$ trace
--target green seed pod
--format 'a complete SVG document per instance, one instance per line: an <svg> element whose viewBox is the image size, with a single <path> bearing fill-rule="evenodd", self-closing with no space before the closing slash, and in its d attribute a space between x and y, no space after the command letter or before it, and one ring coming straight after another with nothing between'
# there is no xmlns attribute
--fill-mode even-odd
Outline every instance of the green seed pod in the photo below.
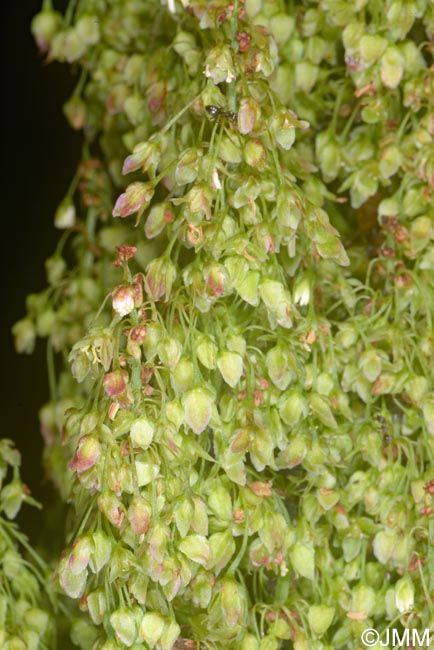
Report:
<svg viewBox="0 0 434 650"><path fill-rule="evenodd" d="M131 442L132 440L133 445L139 447L143 449L148 449L152 442L155 428L153 423L151 422L145 417L141 417L133 422L130 432Z"/></svg>
<svg viewBox="0 0 434 650"><path fill-rule="evenodd" d="M25 318L16 322L12 328L12 332L14 339L15 348L18 353L24 353L29 354L33 351L36 338L36 332L32 320L29 318Z"/></svg>
<svg viewBox="0 0 434 650"><path fill-rule="evenodd" d="M231 629L244 624L247 610L247 601L245 592L241 585L235 580L231 578L226 578L221 582L220 589L220 601L223 618L225 625Z"/></svg>
<svg viewBox="0 0 434 650"><path fill-rule="evenodd" d="M267 550L271 553L275 550L280 550L285 545L287 548L295 542L295 534L293 530L290 530L284 517L279 513L273 513L267 512L264 518L263 524L258 532L260 540Z"/></svg>
<svg viewBox="0 0 434 650"><path fill-rule="evenodd" d="M260 273L257 271L247 271L247 272L243 280L242 280L234 287L239 295L244 301L253 306L257 306L259 302L258 290L258 286L260 277Z"/></svg>
<svg viewBox="0 0 434 650"><path fill-rule="evenodd" d="M232 502L230 494L222 485L216 485L208 498L208 507L217 519L226 524L231 523L233 514L232 511Z"/></svg>
<svg viewBox="0 0 434 650"><path fill-rule="evenodd" d="M373 541L373 548L374 554L380 564L387 565L393 554L395 548L399 541L396 531L390 529L386 529L376 534Z"/></svg>
<svg viewBox="0 0 434 650"><path fill-rule="evenodd" d="M59 564L58 570L59 582L62 588L67 595L72 598L79 598L83 595L86 585L88 572L85 568L81 573L73 574L69 567L69 562L66 556Z"/></svg>
<svg viewBox="0 0 434 650"><path fill-rule="evenodd" d="M416 185L411 188L405 193L402 206L403 210L405 216L409 217L413 217L424 212L426 209L426 199L424 198L423 187L422 185Z"/></svg>
<svg viewBox="0 0 434 650"><path fill-rule="evenodd" d="M207 608L210 602L212 594L212 590L209 575L204 573L199 572L192 584L192 593L193 603L198 607L203 609Z"/></svg>
<svg viewBox="0 0 434 650"><path fill-rule="evenodd" d="M144 70L144 57L139 54L134 54L129 57L127 63L126 63L122 73L123 75L123 79L128 85L133 86L139 82L141 77Z"/></svg>
<svg viewBox="0 0 434 650"><path fill-rule="evenodd" d="M384 53L388 44L387 39L386 39L378 35L365 34L360 40L359 46L361 58L363 62L366 66L370 66L379 59Z"/></svg>
<svg viewBox="0 0 434 650"><path fill-rule="evenodd" d="M154 259L148 264L145 283L145 288L150 298L155 301L162 299L164 299L166 303L171 295L172 287L177 275L176 269L172 261L164 257Z"/></svg>
<svg viewBox="0 0 434 650"><path fill-rule="evenodd" d="M79 130L83 128L86 122L87 113L86 108L86 104L81 98L77 96L73 96L65 103L63 107L63 111L69 123L75 130Z"/></svg>
<svg viewBox="0 0 434 650"><path fill-rule="evenodd" d="M151 183L134 182L127 186L126 190L118 199L113 209L112 213L114 217L119 217L124 218L137 212L143 213L143 212L148 206L154 194L154 189Z"/></svg>
<svg viewBox="0 0 434 650"><path fill-rule="evenodd" d="M432 219L432 217L423 215L416 218L413 221L410 228L410 237L411 255L415 257L418 253L426 247L431 239L434 238L434 229Z"/></svg>
<svg viewBox="0 0 434 650"><path fill-rule="evenodd" d="M132 529L136 535L142 535L146 533L148 529L152 513L152 508L145 498L137 497L134 498L129 507L127 513L127 517Z"/></svg>
<svg viewBox="0 0 434 650"><path fill-rule="evenodd" d="M310 580L314 580L315 574L315 555L314 548L307 544L301 542L297 542L290 551L290 558L293 569L297 574Z"/></svg>
<svg viewBox="0 0 434 650"><path fill-rule="evenodd" d="M100 457L102 448L98 435L88 435L82 436L78 442L77 449L69 465L70 470L78 473L76 474L81 474L95 465Z"/></svg>
<svg viewBox="0 0 434 650"><path fill-rule="evenodd" d="M428 432L432 435L434 435L434 394L431 393L425 396L422 403L422 409L423 415Z"/></svg>
<svg viewBox="0 0 434 650"><path fill-rule="evenodd" d="M137 479L137 483L139 487L147 485L153 481L157 477L159 473L159 465L142 461L137 459L135 462L135 468ZM127 491L126 486L124 489Z"/></svg>
<svg viewBox="0 0 434 650"><path fill-rule="evenodd" d="M241 644L241 649L239 650L259 650L259 641L256 637L249 633L247 633L244 637Z"/></svg>
<svg viewBox="0 0 434 650"><path fill-rule="evenodd" d="M412 609L414 605L415 592L413 583L408 574L406 576L398 580L395 586L395 603L397 608L399 612L406 612Z"/></svg>
<svg viewBox="0 0 434 650"><path fill-rule="evenodd" d="M279 644L279 640L274 636L267 634L261 639L259 648L261 649L259 650L278 650Z"/></svg>
<svg viewBox="0 0 434 650"><path fill-rule="evenodd" d="M109 640L105 642L104 642L102 646L100 646L99 650L123 650L120 645L115 642L116 641Z"/></svg>
<svg viewBox="0 0 434 650"><path fill-rule="evenodd" d="M305 457L307 452L307 448L306 441L303 436L297 436L289 440L288 446L278 454L277 463L278 467L286 467L291 468L295 467L301 463Z"/></svg>
<svg viewBox="0 0 434 650"><path fill-rule="evenodd" d="M174 400L166 403L166 415L169 425L165 431L170 440L174 440L175 434L171 425L172 423L175 427L175 430L178 431L184 421L184 414L181 405L178 401ZM175 454L177 451L175 448Z"/></svg>
<svg viewBox="0 0 434 650"><path fill-rule="evenodd" d="M50 622L49 616L47 612L37 607L32 607L26 610L24 614L24 620L26 625L37 634L38 637L43 637L48 629Z"/></svg>
<svg viewBox="0 0 434 650"><path fill-rule="evenodd" d="M124 518L124 513L122 504L120 500L113 494L107 491L103 491L98 498L98 507L101 512L105 515L112 525L113 525L119 528Z"/></svg>
<svg viewBox="0 0 434 650"><path fill-rule="evenodd" d="M179 396L194 386L195 378L193 363L188 359L182 358L172 371L171 376L171 383L175 391Z"/></svg>
<svg viewBox="0 0 434 650"><path fill-rule="evenodd" d="M269 24L271 33L278 44L285 44L291 36L294 29L295 24L295 20L293 16L290 16L282 12L274 15L271 19Z"/></svg>
<svg viewBox="0 0 434 650"><path fill-rule="evenodd" d="M18 513L25 498L25 485L19 480L12 480L9 484L5 486L1 492L1 508L9 519L14 519Z"/></svg>
<svg viewBox="0 0 434 650"><path fill-rule="evenodd" d="M277 281L269 280L265 280L260 284L259 289L260 295L264 303L269 309L273 310L277 310L285 297L285 289L282 283Z"/></svg>
<svg viewBox="0 0 434 650"><path fill-rule="evenodd" d="M294 122L298 123L294 118L293 114L289 111L281 110L274 114L269 122L269 126L271 133L280 147L285 150L289 150L295 142L295 126ZM296 65L302 65L301 63ZM312 64L306 64L309 66Z"/></svg>
<svg viewBox="0 0 434 650"><path fill-rule="evenodd" d="M181 630L179 626L176 621L172 619L173 620L166 621L166 623L161 636L159 644L162 650L172 650L180 634Z"/></svg>
<svg viewBox="0 0 434 650"><path fill-rule="evenodd" d="M85 650L94 645L99 635L96 627L88 620L81 618L73 621L70 633L71 640L74 645L80 648L80 650Z"/></svg>
<svg viewBox="0 0 434 650"><path fill-rule="evenodd" d="M251 204L258 196L261 190L261 185L258 179L254 177L246 178L246 182L239 187L237 189L232 199L234 207L238 209L246 205L247 204Z"/></svg>
<svg viewBox="0 0 434 650"><path fill-rule="evenodd" d="M404 71L405 61L400 51L397 47L389 45L384 55L382 56L380 64L380 73L383 84L388 88L394 89L399 85Z"/></svg>
<svg viewBox="0 0 434 650"><path fill-rule="evenodd" d="M211 188L204 184L195 184L185 196L185 202L188 210L187 215L189 223L196 225L201 222L204 218L209 220L211 217L211 211L212 195ZM176 205L178 204L178 200L173 199L172 202Z"/></svg>
<svg viewBox="0 0 434 650"><path fill-rule="evenodd" d="M401 0L394 0L387 6L386 15L388 24L388 28L390 35L390 39L394 41L399 41L404 39L411 28L414 22L416 15L415 8L413 3L408 3Z"/></svg>
<svg viewBox="0 0 434 650"><path fill-rule="evenodd" d="M270 433L264 429L256 429L251 441L250 452L250 457L254 466L257 471L263 471L266 466L274 467L274 459L273 455L274 445L273 440Z"/></svg>
<svg viewBox="0 0 434 650"><path fill-rule="evenodd" d="M415 376L410 379L406 385L406 391L412 401L419 406L424 396L428 392L429 386L427 378L423 376Z"/></svg>
<svg viewBox="0 0 434 650"><path fill-rule="evenodd" d="M70 408L65 413L65 420L63 425L62 436L62 444L66 445L79 435L80 431L80 426L82 418L80 411L78 409Z"/></svg>
<svg viewBox="0 0 434 650"><path fill-rule="evenodd" d="M122 172L124 175L140 169L144 172L148 172L152 178L155 174L161 158L161 149L160 144L156 141L148 140L150 141L138 143L134 148L132 154L125 159L123 166Z"/></svg>
<svg viewBox="0 0 434 650"><path fill-rule="evenodd" d="M192 496L193 506L193 512L192 516L191 525L192 530L198 534L203 536L207 536L208 532L208 519L207 508L205 502L201 498L197 496Z"/></svg>
<svg viewBox="0 0 434 650"><path fill-rule="evenodd" d="M227 384L233 388L236 386L240 379L243 372L243 360L241 356L235 352L225 351L220 353L217 360L217 366L223 378Z"/></svg>
<svg viewBox="0 0 434 650"><path fill-rule="evenodd" d="M178 185L183 185L191 183L195 181L197 177L200 160L202 153L201 149L189 148L184 151L180 157L175 171L176 181Z"/></svg>
<svg viewBox="0 0 434 650"><path fill-rule="evenodd" d="M313 605L309 607L308 614L308 619L309 625L313 633L319 637L323 636L332 623L336 611L334 607L320 604L322 605Z"/></svg>
<svg viewBox="0 0 434 650"><path fill-rule="evenodd" d="M340 495L332 490L328 491L326 489L323 491L319 490L318 495L318 502L325 511L327 511L334 507L338 503L340 499Z"/></svg>
<svg viewBox="0 0 434 650"><path fill-rule="evenodd" d="M113 612L110 617L110 622L117 639L122 643L128 647L132 647L137 635L137 628L135 619L131 611L126 607L121 607Z"/></svg>
<svg viewBox="0 0 434 650"><path fill-rule="evenodd" d="M309 407L311 411L325 426L333 429L337 428L337 423L332 412L327 399L319 395L312 394L309 399Z"/></svg>
<svg viewBox="0 0 434 650"><path fill-rule="evenodd" d="M165 337L158 345L158 354L162 363L172 369L177 365L181 357L182 351L182 345L177 339L170 337Z"/></svg>
<svg viewBox="0 0 434 650"><path fill-rule="evenodd" d="M274 385L282 391L286 389L295 376L290 364L288 355L282 346L276 346L268 351L265 360L268 373L270 378ZM286 421L282 414L283 419Z"/></svg>
<svg viewBox="0 0 434 650"><path fill-rule="evenodd" d="M210 536L209 541L211 556L209 567L212 570L218 575L230 562L236 550L236 544L231 530L229 529L223 532L217 532Z"/></svg>
<svg viewBox="0 0 434 650"><path fill-rule="evenodd" d="M255 100L251 97L245 97L241 99L237 116L237 120L238 128L241 134L246 135L254 131L260 114L259 106Z"/></svg>
<svg viewBox="0 0 434 650"><path fill-rule="evenodd" d="M89 594L87 597L87 604L90 616L92 621L95 625L99 625L103 622L107 609L106 598L103 589L97 589Z"/></svg>
<svg viewBox="0 0 434 650"><path fill-rule="evenodd" d="M76 210L74 205L70 199L65 199L58 207L55 214L54 221L55 227L59 229L67 229L71 228L75 225L76 221Z"/></svg>
<svg viewBox="0 0 434 650"><path fill-rule="evenodd" d="M257 139L248 140L244 147L243 152L243 157L245 162L250 166L258 169L259 170L264 170L266 161L266 154L265 149L262 143Z"/></svg>
<svg viewBox="0 0 434 650"><path fill-rule="evenodd" d="M136 126L142 123L146 116L146 101L140 94L136 93L127 97L124 102L123 109L130 123L134 126Z"/></svg>
<svg viewBox="0 0 434 650"><path fill-rule="evenodd" d="M184 411L184 415L186 424L191 427L194 433L199 434L203 432L208 425L211 419L214 400L210 392L202 387L197 387L186 392L182 397L182 403Z"/></svg>
<svg viewBox="0 0 434 650"><path fill-rule="evenodd" d="M327 372L323 372L318 375L316 382L316 389L319 394L324 396L329 397L335 387L335 381L334 377Z"/></svg>
<svg viewBox="0 0 434 650"><path fill-rule="evenodd" d="M201 535L193 534L184 538L179 544L178 548L188 559L207 568L210 561L211 551L208 539Z"/></svg>
<svg viewBox="0 0 434 650"><path fill-rule="evenodd" d="M305 401L300 391L294 390L289 392L289 393L279 409L279 413L284 422L293 428L297 424L306 408Z"/></svg>
<svg viewBox="0 0 434 650"><path fill-rule="evenodd" d="M54 36L62 28L63 18L61 14L52 10L44 10L34 16L31 23L31 31L36 41L39 48L42 52L46 52L49 48Z"/></svg>
<svg viewBox="0 0 434 650"><path fill-rule="evenodd" d="M212 302L214 302L228 291L228 276L226 270L223 265L217 264L213 264L205 271L206 285L206 291Z"/></svg>
<svg viewBox="0 0 434 650"><path fill-rule="evenodd" d="M101 530L97 530L91 535L92 539L92 549L89 560L89 567L93 573L97 573L107 564L111 556L112 550L112 543L110 538Z"/></svg>
<svg viewBox="0 0 434 650"><path fill-rule="evenodd" d="M363 458L373 466L380 468L384 462L383 451L383 444L379 435L373 431L360 436L361 449Z"/></svg>
<svg viewBox="0 0 434 650"><path fill-rule="evenodd" d="M297 90L301 92L308 93L312 90L316 83L318 77L319 67L316 65L307 61L302 61L295 64L295 83Z"/></svg>
<svg viewBox="0 0 434 650"><path fill-rule="evenodd" d="M415 75L421 68L425 66L425 62L421 53L419 49L415 43L411 41L407 41L400 44L400 50L404 58L405 62L405 70L407 74Z"/></svg>
<svg viewBox="0 0 434 650"><path fill-rule="evenodd" d="M272 624L269 629L271 634L279 639L288 639L292 638L292 632L290 624L282 617L279 616Z"/></svg>
<svg viewBox="0 0 434 650"><path fill-rule="evenodd" d="M383 178L389 178L396 174L400 167L402 163L402 155L400 151L395 145L389 147L382 152L381 159L379 166L380 172Z"/></svg>
<svg viewBox="0 0 434 650"><path fill-rule="evenodd" d="M87 46L91 46L97 44L100 38L99 22L95 15L82 15L77 21L75 27L80 37Z"/></svg>
<svg viewBox="0 0 434 650"><path fill-rule="evenodd" d="M226 340L226 346L228 350L232 352L237 353L242 357L244 357L246 352L246 341L244 337L240 334L232 333L228 333Z"/></svg>
<svg viewBox="0 0 434 650"><path fill-rule="evenodd" d="M369 616L373 611L376 603L375 592L373 588L359 582L353 589L352 591L351 612L364 612L365 616Z"/></svg>
<svg viewBox="0 0 434 650"><path fill-rule="evenodd" d="M193 514L193 507L191 502L188 498L182 498L176 505L174 510L176 526L182 538L186 537L191 525Z"/></svg>
<svg viewBox="0 0 434 650"><path fill-rule="evenodd" d="M390 373L382 372L376 381L371 391L373 396L389 394L396 392L397 388L397 377Z"/></svg>
<svg viewBox="0 0 434 650"><path fill-rule="evenodd" d="M196 48L194 36L188 32L182 31L178 31L173 42L174 50L182 57L186 64L190 75L193 76L197 74L201 61L201 55L200 50Z"/></svg>
<svg viewBox="0 0 434 650"><path fill-rule="evenodd" d="M382 363L381 356L374 350L366 350L361 356L359 361L361 370L366 378L369 382L373 382L377 379L381 372L382 368Z"/></svg>
<svg viewBox="0 0 434 650"><path fill-rule="evenodd" d="M361 501L369 484L369 478L368 474L360 470L353 473L350 478L346 487L345 492L351 506Z"/></svg>
<svg viewBox="0 0 434 650"><path fill-rule="evenodd" d="M223 136L219 145L218 151L218 155L221 160L229 164L239 164L242 160L242 152L235 142L234 143L228 135Z"/></svg>
<svg viewBox="0 0 434 650"><path fill-rule="evenodd" d="M340 148L337 141L332 134L326 131L322 131L316 138L316 156L322 172L324 180L327 182L334 180L339 174L341 162L341 157Z"/></svg>
<svg viewBox="0 0 434 650"><path fill-rule="evenodd" d="M69 556L68 562L68 566L72 574L77 575L81 574L87 567L89 563L91 554L93 551L93 542L90 535L84 535L74 543L73 549Z"/></svg>
<svg viewBox="0 0 434 650"><path fill-rule="evenodd" d="M236 77L235 67L232 58L231 49L225 43L212 48L208 55L205 62L205 76L212 79L213 83L216 85L223 82L229 83L233 82Z"/></svg>

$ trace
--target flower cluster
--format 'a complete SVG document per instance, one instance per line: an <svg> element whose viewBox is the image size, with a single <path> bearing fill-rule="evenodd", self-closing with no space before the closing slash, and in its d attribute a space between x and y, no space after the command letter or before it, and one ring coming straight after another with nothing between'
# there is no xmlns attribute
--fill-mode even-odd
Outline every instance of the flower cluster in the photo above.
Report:
<svg viewBox="0 0 434 650"><path fill-rule="evenodd" d="M54 622L53 613L56 606L52 591L43 583L47 579L46 568L41 558L31 549L26 538L12 521L17 516L22 504L40 505L31 498L29 490L19 477L20 455L9 439L0 439L0 646L6 650L34 650L50 648L54 638ZM28 559L23 558L28 552L32 553Z"/></svg>
<svg viewBox="0 0 434 650"><path fill-rule="evenodd" d="M90 150L57 217L58 227L68 227L78 263L68 271L59 250L47 265L50 289L29 299L29 315L14 327L18 350L30 351L36 334L48 337L50 348L68 358L52 388L52 402L41 412L50 473L75 505L78 523L56 572L59 585L83 613L72 630L73 642L84 650L230 648L234 650L358 649L364 628L382 629L398 619L404 627L423 629L433 626L434 292L434 113L432 108L434 13L429 2L319 0L293 7L281 1L184 2L129 1L102 9L98 1L84 0L64 18L49 9L35 17L32 30L48 58L80 62L86 77L64 109L73 127L83 129Z"/></svg>

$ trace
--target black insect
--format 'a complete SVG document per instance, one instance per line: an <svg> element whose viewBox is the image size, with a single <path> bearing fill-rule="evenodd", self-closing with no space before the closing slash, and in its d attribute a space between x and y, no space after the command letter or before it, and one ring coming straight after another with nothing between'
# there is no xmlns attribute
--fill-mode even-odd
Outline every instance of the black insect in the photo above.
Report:
<svg viewBox="0 0 434 650"><path fill-rule="evenodd" d="M391 442L392 438L389 433L389 428L386 419L382 416L377 414L376 419L378 423L379 423L385 444L389 444Z"/></svg>
<svg viewBox="0 0 434 650"><path fill-rule="evenodd" d="M227 111L222 108L222 107L214 105L207 105L205 108L209 115L212 121L219 120L223 120L225 119L234 122L237 118L237 112Z"/></svg>

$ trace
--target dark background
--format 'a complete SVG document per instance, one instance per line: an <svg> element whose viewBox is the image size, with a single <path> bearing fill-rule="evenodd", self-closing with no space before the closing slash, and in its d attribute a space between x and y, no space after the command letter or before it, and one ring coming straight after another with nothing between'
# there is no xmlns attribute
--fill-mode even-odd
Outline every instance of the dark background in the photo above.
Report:
<svg viewBox="0 0 434 650"><path fill-rule="evenodd" d="M46 63L34 44L30 29L31 20L42 4L39 0L22 0L17 2L2 3L1 13L2 105L2 163L1 213L2 245L1 249L0 376L0 437L13 438L22 454L22 476L35 498L49 502L54 489L44 478L41 462L42 444L38 420L38 409L48 400L48 386L45 359L45 342L40 340L33 355L16 355L10 330L14 322L25 315L25 296L46 287L44 261L53 252L61 233L53 227L55 209L68 187L80 158L80 136L69 127L61 107L74 88L75 76L69 65ZM19 520L21 526L34 541L43 524L43 517L36 509L25 506ZM66 3L58 0L54 7L62 12Z"/></svg>

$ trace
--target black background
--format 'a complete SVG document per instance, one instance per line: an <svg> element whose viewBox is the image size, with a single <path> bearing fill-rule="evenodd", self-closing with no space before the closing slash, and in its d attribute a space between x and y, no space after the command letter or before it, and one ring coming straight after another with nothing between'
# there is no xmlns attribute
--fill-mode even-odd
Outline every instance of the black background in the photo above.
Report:
<svg viewBox="0 0 434 650"><path fill-rule="evenodd" d="M1 230L2 234L1 259L0 437L13 438L22 454L22 475L34 497L48 502L54 489L44 478L41 462L42 444L38 420L38 409L48 400L48 386L45 359L45 341L39 342L33 355L16 355L10 330L14 322L25 315L25 298L27 294L40 291L46 287L44 261L54 250L61 233L53 227L54 211L69 185L80 157L81 136L70 128L61 108L75 86L75 73L68 64L47 63L37 49L30 32L30 22L41 6L40 0L21 0L17 2L2 3L1 17L2 40L2 147ZM33 540L43 525L43 515L26 505L18 521ZM66 3L57 1L54 6L61 11Z"/></svg>

